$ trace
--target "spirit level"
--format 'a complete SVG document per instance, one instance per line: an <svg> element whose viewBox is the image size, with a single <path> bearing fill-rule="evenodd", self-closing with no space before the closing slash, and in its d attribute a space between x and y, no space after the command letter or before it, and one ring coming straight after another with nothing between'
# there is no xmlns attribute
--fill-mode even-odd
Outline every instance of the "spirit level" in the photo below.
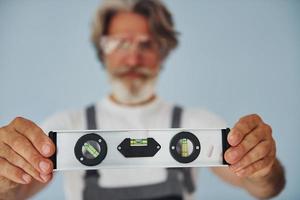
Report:
<svg viewBox="0 0 300 200"><path fill-rule="evenodd" d="M171 129L156 129L134 130L69 130L53 131L49 132L49 136L56 145L56 153L51 158L54 164L54 170L92 169L107 168L149 167L192 167L215 166L226 166L227 164L224 158L224 153L229 147L227 140L227 136L230 130L228 129L193 129L173 128Z"/></svg>

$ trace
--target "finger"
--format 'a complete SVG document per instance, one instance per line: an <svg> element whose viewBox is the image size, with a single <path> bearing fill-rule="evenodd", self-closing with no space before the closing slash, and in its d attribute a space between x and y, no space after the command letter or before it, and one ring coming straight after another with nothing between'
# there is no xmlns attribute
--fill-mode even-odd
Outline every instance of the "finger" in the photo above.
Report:
<svg viewBox="0 0 300 200"><path fill-rule="evenodd" d="M5 186L5 188L7 188L9 190L15 188L20 184L15 182L14 182L8 179L7 178L0 175L0 182L1 186Z"/></svg>
<svg viewBox="0 0 300 200"><path fill-rule="evenodd" d="M48 159L44 158L33 146L28 139L24 137L24 136L13 131L8 130L7 133L8 135L9 133L9 137L3 137L3 142L10 146L11 148L21 156L28 162L37 170L41 173L46 174L48 174L52 172L53 166L52 162Z"/></svg>
<svg viewBox="0 0 300 200"><path fill-rule="evenodd" d="M0 165L1 167L0 172L0 176L2 176L14 182L22 184L27 184L31 182L32 181L32 177L27 174L22 170L20 168L16 167L11 164L6 160L2 158L0 158Z"/></svg>
<svg viewBox="0 0 300 200"><path fill-rule="evenodd" d="M51 179L52 181L53 175L53 173L52 173L45 175L46 174L41 174L41 177L44 181L44 183L49 182Z"/></svg>
<svg viewBox="0 0 300 200"><path fill-rule="evenodd" d="M55 146L50 138L43 132L41 128L38 127L35 123L31 121L21 117L16 117L11 123L11 124L17 132L23 135L30 140L30 141L39 152L46 157L50 157L55 151Z"/></svg>
<svg viewBox="0 0 300 200"><path fill-rule="evenodd" d="M28 174L32 177L39 181L44 182L44 180L40 177L40 173L30 164L22 157L14 151L7 145L3 143L0 146L0 157L3 158L4 158L13 165L18 167Z"/></svg>
<svg viewBox="0 0 300 200"><path fill-rule="evenodd" d="M270 141L263 141L260 143L254 148L250 151L238 162L230 166L230 168L234 171L238 171L248 166L265 157L270 153L273 147Z"/></svg>
<svg viewBox="0 0 300 200"><path fill-rule="evenodd" d="M260 117L256 114L252 114L241 118L235 125L231 130L229 134L228 135L228 141L231 146L235 146L239 144L245 136L257 127L262 121Z"/></svg>
<svg viewBox="0 0 300 200"><path fill-rule="evenodd" d="M248 166L247 167L235 172L237 176L242 177L246 177L251 176L260 171L265 169L269 169L273 162L274 158L272 156L268 156L263 159L261 159Z"/></svg>
<svg viewBox="0 0 300 200"><path fill-rule="evenodd" d="M257 128L255 129L247 135L244 138L237 146L229 148L225 153L225 158L228 163L232 164L238 161L248 152L255 146L259 143L264 140L266 136L264 132L261 131L261 129Z"/></svg>

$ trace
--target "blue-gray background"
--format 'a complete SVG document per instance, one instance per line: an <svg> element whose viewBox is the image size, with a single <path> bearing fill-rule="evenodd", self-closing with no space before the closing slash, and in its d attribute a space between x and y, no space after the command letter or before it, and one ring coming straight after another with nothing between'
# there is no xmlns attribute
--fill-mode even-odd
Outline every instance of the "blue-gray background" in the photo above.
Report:
<svg viewBox="0 0 300 200"><path fill-rule="evenodd" d="M159 84L159 94L166 99L187 106L195 106L206 107L224 117L232 125L240 116L250 113L259 113L273 128L273 133L277 143L278 156L285 166L287 178L287 186L278 199L300 199L299 179L300 155L298 157L300 136L300 96L299 92L300 80L300 0L253 0L203 1L193 0L181 1L166 1L174 16L177 29L181 32L179 48L172 54L166 63ZM20 1L16 0L0 0L0 126L5 124L18 115L25 116L39 123L48 116L59 110L78 108L99 99L109 90L105 75L101 68L89 40L91 18L99 1L93 0L87 1L71 0L67 1L37 0ZM211 174L209 170L203 169L199 179L198 199L251 199L246 192L227 185ZM59 173L49 187L32 199L63 199L62 177Z"/></svg>

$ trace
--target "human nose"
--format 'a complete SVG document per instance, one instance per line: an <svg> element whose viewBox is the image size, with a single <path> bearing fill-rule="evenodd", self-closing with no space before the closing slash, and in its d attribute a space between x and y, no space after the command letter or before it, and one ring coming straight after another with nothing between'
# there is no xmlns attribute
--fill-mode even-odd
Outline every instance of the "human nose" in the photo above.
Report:
<svg viewBox="0 0 300 200"><path fill-rule="evenodd" d="M141 64L141 56L139 50L136 48L131 48L128 52L125 58L125 61L127 65L132 66L139 66L137 65Z"/></svg>

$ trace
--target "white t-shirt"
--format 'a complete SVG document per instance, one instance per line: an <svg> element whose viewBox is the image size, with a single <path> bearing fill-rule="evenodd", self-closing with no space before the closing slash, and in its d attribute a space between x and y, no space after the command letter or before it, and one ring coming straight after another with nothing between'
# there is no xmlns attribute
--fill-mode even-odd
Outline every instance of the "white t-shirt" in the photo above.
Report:
<svg viewBox="0 0 300 200"><path fill-rule="evenodd" d="M111 101L108 96L101 101L96 103L96 122L99 129L144 129L151 128L155 129L166 128L170 128L173 105L164 101L158 97L153 101L143 106L131 107L119 105ZM132 187L159 183L165 181L167 177L167 170L163 168L143 168L141 169L100 169L99 172L102 175L98 182L101 187L108 188ZM85 108L77 111L65 112L59 113L47 119L41 126L44 131L47 132L51 130L72 130L77 129L81 130L87 127L86 123ZM227 126L224 120L212 113L204 109L184 109L181 120L181 127L186 128L223 128ZM84 187L84 180L85 171L67 171L63 173L66 198L72 200L81 200ZM193 195L184 193L184 200L193 199ZM197 180L196 171L193 167L194 178L194 182Z"/></svg>

